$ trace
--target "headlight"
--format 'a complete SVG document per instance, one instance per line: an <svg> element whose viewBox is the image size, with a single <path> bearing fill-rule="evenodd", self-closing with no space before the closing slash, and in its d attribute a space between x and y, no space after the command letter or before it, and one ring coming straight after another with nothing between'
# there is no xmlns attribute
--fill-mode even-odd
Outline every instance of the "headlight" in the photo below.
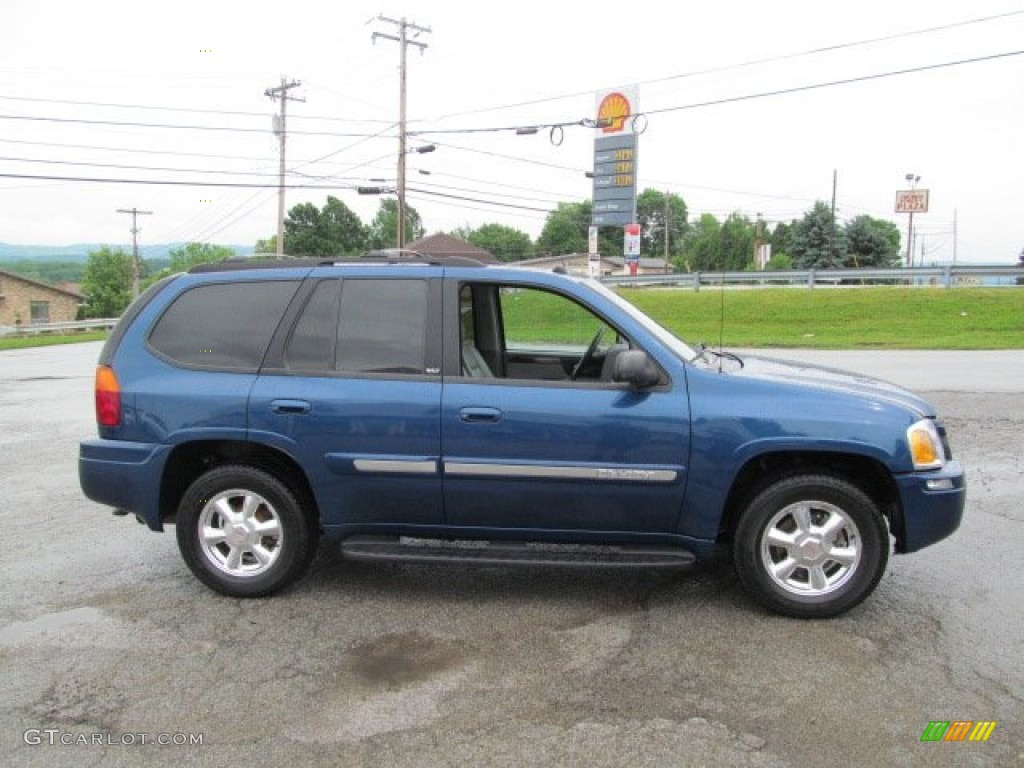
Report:
<svg viewBox="0 0 1024 768"><path fill-rule="evenodd" d="M936 469L944 465L946 458L941 439L932 419L922 419L907 429L907 437L914 466L918 470Z"/></svg>

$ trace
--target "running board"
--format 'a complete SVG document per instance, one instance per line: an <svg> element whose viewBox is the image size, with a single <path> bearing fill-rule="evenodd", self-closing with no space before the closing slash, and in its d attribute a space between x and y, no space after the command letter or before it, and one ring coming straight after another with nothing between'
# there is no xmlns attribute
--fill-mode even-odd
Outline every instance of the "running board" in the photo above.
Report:
<svg viewBox="0 0 1024 768"><path fill-rule="evenodd" d="M536 542L437 539L356 535L341 542L341 554L347 559L362 561L385 561L411 563L473 563L483 565L538 565L570 567L681 568L692 566L697 561L693 553L679 548L660 546L563 544Z"/></svg>

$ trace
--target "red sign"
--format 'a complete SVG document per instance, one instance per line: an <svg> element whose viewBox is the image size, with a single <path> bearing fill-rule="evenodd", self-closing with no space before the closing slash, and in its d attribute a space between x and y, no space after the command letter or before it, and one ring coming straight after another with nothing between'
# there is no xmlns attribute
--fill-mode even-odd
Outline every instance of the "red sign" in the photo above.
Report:
<svg viewBox="0 0 1024 768"><path fill-rule="evenodd" d="M625 120L632 115L632 109L629 99L623 94L617 91L608 94L601 100L597 115L601 130L605 134L622 132L625 125Z"/></svg>

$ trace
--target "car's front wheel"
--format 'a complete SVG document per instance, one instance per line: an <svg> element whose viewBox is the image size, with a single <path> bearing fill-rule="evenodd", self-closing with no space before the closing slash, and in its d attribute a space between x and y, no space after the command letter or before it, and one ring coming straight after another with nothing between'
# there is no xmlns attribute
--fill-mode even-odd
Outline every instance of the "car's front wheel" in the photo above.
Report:
<svg viewBox="0 0 1024 768"><path fill-rule="evenodd" d="M836 476L821 474L792 476L773 483L755 495L740 518L733 537L733 563L745 588L762 604L778 613L801 618L823 618L841 614L863 601L876 587L884 572L889 554L889 537L885 519L872 499L853 484Z"/></svg>
<svg viewBox="0 0 1024 768"><path fill-rule="evenodd" d="M311 560L315 549L317 534L293 493L275 476L254 467L233 465L215 468L202 475L191 484L181 499L176 517L177 541L185 562L200 581L222 594L238 597L262 596L280 590L299 578Z"/></svg>

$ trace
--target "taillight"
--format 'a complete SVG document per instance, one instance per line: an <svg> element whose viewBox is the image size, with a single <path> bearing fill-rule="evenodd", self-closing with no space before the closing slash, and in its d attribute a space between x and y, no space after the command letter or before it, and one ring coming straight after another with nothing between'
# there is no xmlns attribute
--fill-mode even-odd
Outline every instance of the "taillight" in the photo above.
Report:
<svg viewBox="0 0 1024 768"><path fill-rule="evenodd" d="M108 366L97 366L95 377L95 398L96 416L98 425L108 427L117 427L121 421L121 399L119 382L112 368Z"/></svg>

